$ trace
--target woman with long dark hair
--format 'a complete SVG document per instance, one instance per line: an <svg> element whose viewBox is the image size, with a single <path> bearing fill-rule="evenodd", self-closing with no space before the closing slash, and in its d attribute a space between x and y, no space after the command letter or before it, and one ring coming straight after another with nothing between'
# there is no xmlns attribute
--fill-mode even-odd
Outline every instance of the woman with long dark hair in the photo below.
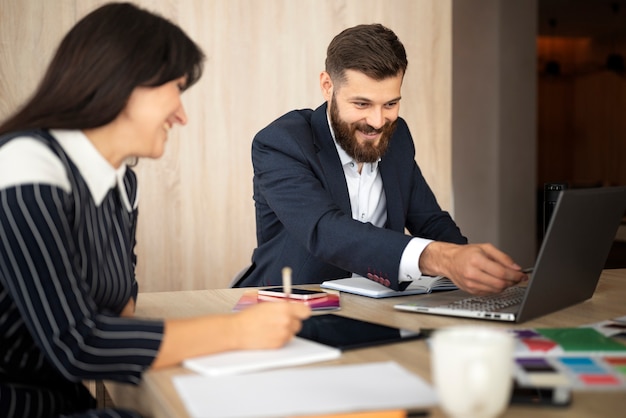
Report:
<svg viewBox="0 0 626 418"><path fill-rule="evenodd" d="M138 384L145 369L177 365L183 358L235 349L273 348L283 345L298 331L309 310L302 305L286 303L262 304L239 313L174 320L147 320L133 317L137 289L134 248L137 211L137 183L135 173L125 164L130 158L160 158L171 126L188 122L179 95L201 77L204 55L200 49L180 28L163 18L125 2L104 5L83 18L66 34L34 95L0 126L0 415L34 417L83 414L95 407L95 402L81 381L85 380L112 380ZM132 411L91 411L92 416L132 415Z"/></svg>

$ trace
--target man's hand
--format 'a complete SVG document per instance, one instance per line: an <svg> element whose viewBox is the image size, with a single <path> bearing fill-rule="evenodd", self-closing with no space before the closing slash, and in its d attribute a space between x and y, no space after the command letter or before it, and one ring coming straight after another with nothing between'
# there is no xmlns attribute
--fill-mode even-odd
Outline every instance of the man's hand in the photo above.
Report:
<svg viewBox="0 0 626 418"><path fill-rule="evenodd" d="M423 274L430 275L441 275L450 279L461 289L473 294L482 295L498 293L510 287L528 279L527 275L521 271L521 267L514 262L510 257L490 244L476 244L460 245L442 242L433 242L426 247L419 260L419 267Z"/></svg>

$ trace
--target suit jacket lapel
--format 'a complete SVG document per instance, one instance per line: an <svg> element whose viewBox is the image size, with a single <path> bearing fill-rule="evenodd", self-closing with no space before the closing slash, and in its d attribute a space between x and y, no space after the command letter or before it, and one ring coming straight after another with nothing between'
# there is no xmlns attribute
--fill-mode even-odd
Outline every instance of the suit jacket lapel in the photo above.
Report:
<svg viewBox="0 0 626 418"><path fill-rule="evenodd" d="M387 213L387 228L397 231L402 232L404 231L405 223L405 217L402 204L402 197L399 187L399 183L397 178L398 174L392 161L384 156L379 163L379 168L386 197Z"/></svg>
<svg viewBox="0 0 626 418"><path fill-rule="evenodd" d="M312 116L311 124L313 129L315 146L319 149L317 155L322 171L323 171L327 189L333 197L333 199L339 206L342 211L351 216L351 207L347 185L342 167L328 124L326 113L327 105L324 104L315 110Z"/></svg>

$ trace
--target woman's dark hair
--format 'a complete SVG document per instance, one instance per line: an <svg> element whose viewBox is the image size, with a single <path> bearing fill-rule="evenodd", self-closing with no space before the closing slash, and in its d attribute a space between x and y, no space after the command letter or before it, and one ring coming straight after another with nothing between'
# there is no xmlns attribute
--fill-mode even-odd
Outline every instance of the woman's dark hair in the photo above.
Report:
<svg viewBox="0 0 626 418"><path fill-rule="evenodd" d="M0 134L19 130L43 128L48 129L85 129L98 127L113 121L123 109L133 89L139 86L158 86L175 79L186 76L186 89L201 77L204 59L204 53L179 27L162 17L141 9L129 3L110 3L95 10L79 21L66 35L59 46L41 82L34 94L18 111L0 126Z"/></svg>
<svg viewBox="0 0 626 418"><path fill-rule="evenodd" d="M349 69L358 71L376 80L380 80L400 74L404 75L408 64L405 48L393 31L380 24L369 24L367 25L359 25L346 29L340 33L332 40L327 49L326 70L334 82L340 84L345 81L345 70Z"/></svg>

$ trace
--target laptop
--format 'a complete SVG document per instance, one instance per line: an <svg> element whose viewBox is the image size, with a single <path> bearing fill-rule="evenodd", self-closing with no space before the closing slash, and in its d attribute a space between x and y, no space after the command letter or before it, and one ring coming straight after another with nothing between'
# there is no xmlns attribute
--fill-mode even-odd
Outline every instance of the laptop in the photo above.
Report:
<svg viewBox="0 0 626 418"><path fill-rule="evenodd" d="M511 287L500 294L488 296L475 296L460 290L421 296L413 301L396 304L394 308L403 311L510 322L522 322L566 308L591 298L594 292L622 218L626 212L626 187L608 187L585 189L570 189L562 191L559 196L529 280L525 285Z"/></svg>

